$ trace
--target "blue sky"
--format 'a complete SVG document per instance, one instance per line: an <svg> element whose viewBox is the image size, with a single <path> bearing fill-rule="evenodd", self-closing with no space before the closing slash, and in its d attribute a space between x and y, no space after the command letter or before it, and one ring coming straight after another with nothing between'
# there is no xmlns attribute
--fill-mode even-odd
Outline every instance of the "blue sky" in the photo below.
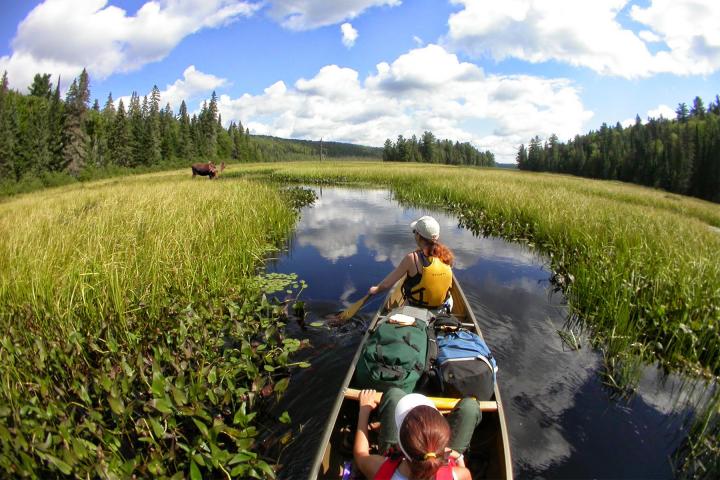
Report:
<svg viewBox="0 0 720 480"><path fill-rule="evenodd" d="M336 140L380 146L386 138L432 130L437 136L471 142L496 154L498 161L512 162L518 145L536 134L544 138L555 132L562 141L606 123L659 115L672 116L677 104L701 96L707 105L720 91L720 3L713 0L508 0L504 1L438 0L134 0L25 0L5 3L0 21L0 70L7 70L12 87L24 92L36 72L59 74L65 87L85 66L91 75L91 93L102 105L111 91L116 100L135 91L144 96L156 83L176 112L182 98L195 111L214 89L219 96L223 121L239 120L253 132L295 138Z"/></svg>

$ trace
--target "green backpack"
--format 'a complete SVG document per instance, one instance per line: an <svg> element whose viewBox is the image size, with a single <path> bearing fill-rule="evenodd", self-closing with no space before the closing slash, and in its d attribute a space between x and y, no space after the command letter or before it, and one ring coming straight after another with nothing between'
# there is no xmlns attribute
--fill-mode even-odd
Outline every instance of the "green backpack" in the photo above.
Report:
<svg viewBox="0 0 720 480"><path fill-rule="evenodd" d="M355 376L353 384L358 388L370 388L380 391L386 391L392 387L397 387L408 393L412 392L425 369L428 342L427 327L429 320L429 314L426 310L412 307L401 307L392 311L386 316L380 318L375 328L370 334L356 366ZM414 325L401 325L388 322L389 317L395 313L402 313L416 318Z"/></svg>

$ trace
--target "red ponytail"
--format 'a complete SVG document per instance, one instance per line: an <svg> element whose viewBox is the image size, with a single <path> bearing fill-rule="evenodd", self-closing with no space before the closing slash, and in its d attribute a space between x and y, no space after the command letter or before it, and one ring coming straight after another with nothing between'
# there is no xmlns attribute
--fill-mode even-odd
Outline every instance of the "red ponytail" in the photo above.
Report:
<svg viewBox="0 0 720 480"><path fill-rule="evenodd" d="M448 247L443 244L439 242L435 242L430 245L430 256L437 257L444 263L449 266L453 266L454 260L454 256L452 252Z"/></svg>

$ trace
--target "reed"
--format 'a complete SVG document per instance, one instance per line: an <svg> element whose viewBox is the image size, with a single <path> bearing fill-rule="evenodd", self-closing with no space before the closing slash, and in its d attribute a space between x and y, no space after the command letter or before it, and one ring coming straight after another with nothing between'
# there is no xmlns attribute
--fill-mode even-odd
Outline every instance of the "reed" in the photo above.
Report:
<svg viewBox="0 0 720 480"><path fill-rule="evenodd" d="M264 293L301 287L294 277L257 277L264 258L284 241L296 222L298 207L312 199L248 180L230 182L191 180L185 171L131 177L59 188L14 198L0 205L0 377L0 470L4 476L56 477L62 475L111 478L174 476L197 478L202 474L263 478L274 476L271 459L261 458L255 439L267 399L285 392L291 369L306 366L289 361L289 355L302 346L297 340L283 338L282 307L266 300ZM290 421L286 412L280 421Z"/></svg>
<svg viewBox="0 0 720 480"><path fill-rule="evenodd" d="M592 338L605 357L605 383L620 396L630 395L638 383L643 362L658 362L667 370L679 370L706 378L712 400L696 405L698 414L683 447L678 450L676 473L683 478L716 478L720 472L718 457L720 414L717 390L720 367L720 235L720 205L633 185L552 174L435 165L340 162L317 164L288 164L269 170L263 167L246 167L234 174L263 176L284 181L327 183L363 183L391 188L399 200L416 205L445 209L458 216L460 223L478 234L499 236L524 243L548 256L554 282L564 290L572 310L593 332Z"/></svg>
<svg viewBox="0 0 720 480"><path fill-rule="evenodd" d="M479 234L491 234L526 243L549 257L555 281L563 287L573 309L594 329L595 337L608 350L609 358L634 349L646 360L657 360L667 367L694 370L711 376L720 374L720 265L717 254L720 249L720 235L713 227L720 225L720 205L629 184L591 180L562 175L424 164L392 164L376 162L302 162L268 167L264 165L247 166L231 171L232 175L254 175L283 181L357 183L388 186L401 201L446 209L457 215L461 223Z"/></svg>
<svg viewBox="0 0 720 480"><path fill-rule="evenodd" d="M200 182L169 174L157 175L42 192L0 204L0 301L3 323L22 315L33 321L30 331L63 335L89 322L110 320L113 325L123 326L129 316L141 316L150 323L157 318L169 295L183 303L225 294L255 270L260 260L285 237L294 224L294 217L281 197L271 187L249 182Z"/></svg>

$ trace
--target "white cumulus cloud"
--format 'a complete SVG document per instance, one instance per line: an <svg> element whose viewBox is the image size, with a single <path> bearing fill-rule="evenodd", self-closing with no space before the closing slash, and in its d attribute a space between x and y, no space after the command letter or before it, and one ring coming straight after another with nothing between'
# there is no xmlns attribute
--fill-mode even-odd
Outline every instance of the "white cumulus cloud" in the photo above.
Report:
<svg viewBox="0 0 720 480"><path fill-rule="evenodd" d="M358 37L358 32L351 24L346 22L341 25L342 42L347 48L351 48L355 43Z"/></svg>
<svg viewBox="0 0 720 480"><path fill-rule="evenodd" d="M165 89L161 91L161 96L163 103L169 102L176 111L183 100L190 101L200 96L209 96L210 93L218 88L227 84L227 80L210 74L204 73L196 69L194 65L190 65L183 73L183 78L176 80L173 84L167 85Z"/></svg>
<svg viewBox="0 0 720 480"><path fill-rule="evenodd" d="M355 70L334 65L324 66L313 78L300 78L290 87L280 80L257 95L245 94L238 98L220 95L219 108L225 121L239 120L254 132L294 138L334 140L379 146L386 140L400 134L408 136L430 130L438 137L471 142L479 148L492 150L500 162L513 162L519 143L525 143L534 135L548 136L553 132L563 140L583 131L583 126L593 114L582 105L577 87L569 80L524 76L487 75L476 65L461 61L454 55L438 45L431 44L410 51L391 62L379 63L375 72L362 79Z"/></svg>
<svg viewBox="0 0 720 480"><path fill-rule="evenodd" d="M674 109L664 104L660 104L655 108L648 110L644 119L640 116L641 123L647 123L647 120L652 119L657 119L661 118L668 119L673 119L676 117L676 113ZM621 124L625 128L633 126L636 122L636 118L635 117L629 118L622 121Z"/></svg>
<svg viewBox="0 0 720 480"><path fill-rule="evenodd" d="M482 2L475 0L452 0L464 8L450 16L447 44L478 56L488 55L498 60L512 57L535 63L553 60L589 68L601 74L631 78L648 76L659 73L672 73L682 75L711 73L720 69L720 3L713 0L650 0L648 7L632 5L629 10L629 18L647 27L637 33L623 26L619 19L628 13L629 0L602 0L592 1L560 0L508 0L501 2ZM652 54L647 44L653 44L659 50Z"/></svg>
<svg viewBox="0 0 720 480"><path fill-rule="evenodd" d="M35 73L50 73L67 79L77 76L84 67L96 78L104 78L114 73L136 70L148 63L161 60L185 37L202 29L222 26L243 16L250 16L260 5L236 0L168 0L148 1L132 16L120 8L108 4L107 0L47 0L34 8L20 24L12 43L12 55L0 57L0 71L7 70L12 85L21 89L29 85Z"/></svg>
<svg viewBox="0 0 720 480"><path fill-rule="evenodd" d="M324 26L332 25L355 18L369 8L381 6L396 6L401 4L400 0L335 0L331 1L325 0L270 0L271 6L269 12L270 16L286 28L293 30L308 30Z"/></svg>
<svg viewBox="0 0 720 480"><path fill-rule="evenodd" d="M672 108L664 104L660 104L657 108L649 110L647 113L647 118L652 118L657 119L661 117L668 119L675 119L676 115L675 109Z"/></svg>
<svg viewBox="0 0 720 480"><path fill-rule="evenodd" d="M667 45L668 50L658 52L655 57L654 71L684 74L710 74L720 69L720 2L713 0L652 0L646 8L633 5L629 14L636 21L646 25Z"/></svg>
<svg viewBox="0 0 720 480"><path fill-rule="evenodd" d="M210 96L211 92L228 83L226 79L202 72L196 69L195 65L190 65L183 73L183 78L177 80L171 84L167 85L164 90L160 90L161 104L162 108L166 103L170 103L171 107L177 113L179 107L183 100L189 102L199 97L206 98ZM116 99L116 106L121 99L127 108L131 96L124 96ZM145 93L149 96L150 92Z"/></svg>

